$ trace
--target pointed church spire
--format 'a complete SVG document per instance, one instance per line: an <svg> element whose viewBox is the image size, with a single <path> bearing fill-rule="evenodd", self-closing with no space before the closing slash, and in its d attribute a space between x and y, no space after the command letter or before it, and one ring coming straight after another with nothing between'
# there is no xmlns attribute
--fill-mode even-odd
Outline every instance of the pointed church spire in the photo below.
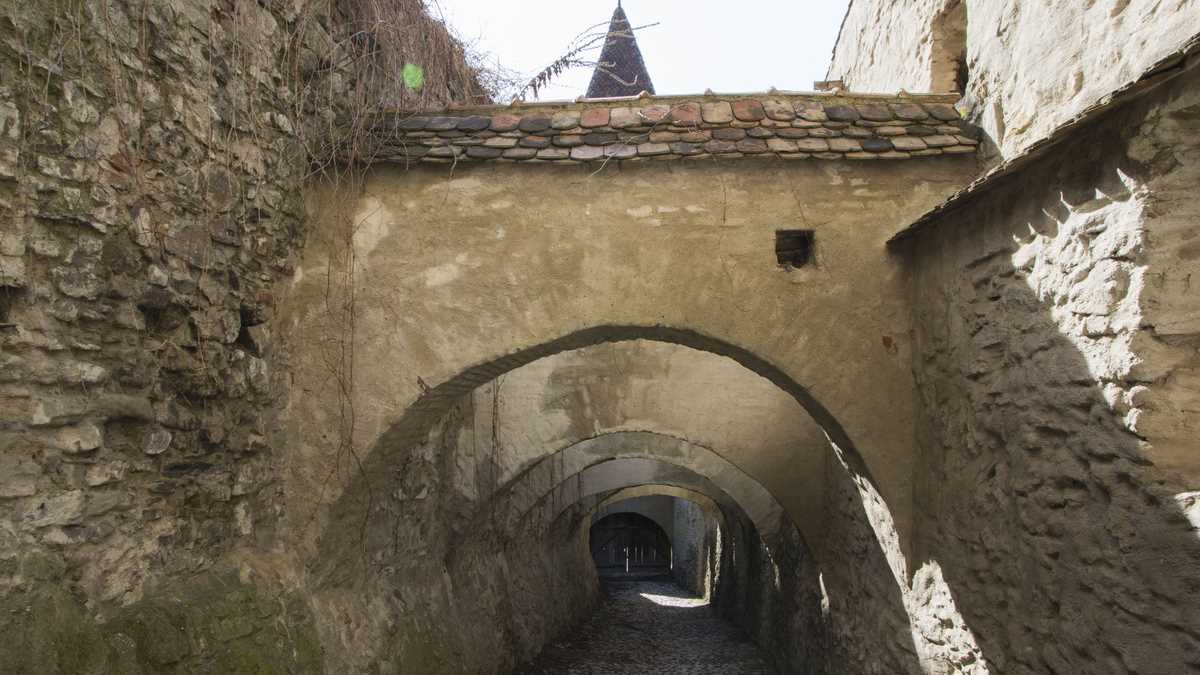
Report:
<svg viewBox="0 0 1200 675"><path fill-rule="evenodd" d="M648 73L631 26L619 0L612 16L608 30L608 34L598 60L599 64L594 72L586 94L587 98L600 98L636 95L644 91L654 94L655 90Z"/></svg>

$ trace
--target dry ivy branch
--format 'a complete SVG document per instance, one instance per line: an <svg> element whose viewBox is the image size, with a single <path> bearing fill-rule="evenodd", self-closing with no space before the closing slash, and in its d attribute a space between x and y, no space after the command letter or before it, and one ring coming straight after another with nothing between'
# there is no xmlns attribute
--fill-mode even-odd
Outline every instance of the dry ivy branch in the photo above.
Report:
<svg viewBox="0 0 1200 675"><path fill-rule="evenodd" d="M615 64L596 61L583 57L587 53L601 48L610 38L633 39L635 31L658 25L658 23L645 24L628 30L609 31L603 28L609 24L605 22L590 26L574 38L568 45L564 54L537 73L516 94L514 99L524 101L526 94L531 93L536 98L540 90L550 84L554 78L571 69L579 67L593 67L629 87L635 83L624 81L611 70Z"/></svg>
<svg viewBox="0 0 1200 675"><path fill-rule="evenodd" d="M356 313L361 293L353 239L363 220L352 208L365 185L377 144L381 117L413 110L443 107L451 102L488 103L501 87L512 87L514 79L506 70L486 65L486 55L462 43L443 23L429 14L421 0L309 0L290 41L291 77L296 93L291 118L311 167L306 183L316 183L333 192L333 230L323 233L329 237L323 317L322 363L336 391L336 441L323 491L336 479L344 485L356 477L364 483L367 505L361 525L363 534L376 497L375 476L367 476L356 441L355 384ZM320 5L338 24L337 38L323 54L302 52L308 22L320 20ZM316 505L307 523L311 524L317 513Z"/></svg>

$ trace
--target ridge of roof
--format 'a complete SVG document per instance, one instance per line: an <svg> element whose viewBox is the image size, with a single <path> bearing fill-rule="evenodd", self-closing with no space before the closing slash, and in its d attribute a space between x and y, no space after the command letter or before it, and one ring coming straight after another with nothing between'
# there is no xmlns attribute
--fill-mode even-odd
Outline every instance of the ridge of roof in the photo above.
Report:
<svg viewBox="0 0 1200 675"><path fill-rule="evenodd" d="M507 104L472 104L452 103L443 108L417 110L398 108L378 108L375 113L426 115L443 113L452 115L472 113L498 114L513 112L561 109L576 109L591 105L599 107L637 104L642 105L666 104L688 102L783 99L788 100L807 99L822 103L851 105L862 102L902 103L906 102L955 104L962 96L956 93L913 93L902 91L896 93L836 92L826 92L772 89L764 92L714 92L710 90L703 93L656 95L645 92L635 95L611 97L564 99L545 101L514 101Z"/></svg>
<svg viewBox="0 0 1200 675"><path fill-rule="evenodd" d="M460 160L567 163L677 159L776 156L784 159L859 160L891 160L945 156L975 156L978 131L964 120L946 97L896 97L859 99L828 95L778 96L731 98L713 96L644 104L645 98L610 99L568 107L547 105L477 109L428 114L378 114L369 122L376 144L370 149L368 161L425 162L456 162Z"/></svg>

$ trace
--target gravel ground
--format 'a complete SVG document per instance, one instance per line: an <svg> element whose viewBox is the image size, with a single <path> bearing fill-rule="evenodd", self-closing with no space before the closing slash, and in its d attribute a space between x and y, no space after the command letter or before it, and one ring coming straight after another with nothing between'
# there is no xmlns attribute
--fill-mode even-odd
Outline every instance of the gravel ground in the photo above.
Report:
<svg viewBox="0 0 1200 675"><path fill-rule="evenodd" d="M704 601L668 581L609 581L602 584L605 598L596 613L569 635L547 646L535 661L517 672L527 675L640 674L661 673L730 675L774 673L757 648L737 627L715 615Z"/></svg>

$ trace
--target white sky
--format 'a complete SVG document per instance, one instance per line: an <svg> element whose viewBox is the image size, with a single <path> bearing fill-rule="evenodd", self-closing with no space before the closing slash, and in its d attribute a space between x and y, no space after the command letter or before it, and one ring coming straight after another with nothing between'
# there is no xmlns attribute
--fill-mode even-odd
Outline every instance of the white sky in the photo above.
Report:
<svg viewBox="0 0 1200 675"><path fill-rule="evenodd" d="M699 94L709 87L717 92L763 92L773 86L783 90L811 90L813 82L824 78L830 55L848 0L775 0L741 4L727 0L622 0L625 11L634 27L656 22L660 24L637 32L639 45L657 94ZM593 24L608 23L617 0L429 0L435 16L439 11L459 36L527 79L563 54L572 39ZM541 99L571 99L584 93L592 73L589 67L561 74L556 84L541 92ZM591 60L598 58L598 50L588 54Z"/></svg>

